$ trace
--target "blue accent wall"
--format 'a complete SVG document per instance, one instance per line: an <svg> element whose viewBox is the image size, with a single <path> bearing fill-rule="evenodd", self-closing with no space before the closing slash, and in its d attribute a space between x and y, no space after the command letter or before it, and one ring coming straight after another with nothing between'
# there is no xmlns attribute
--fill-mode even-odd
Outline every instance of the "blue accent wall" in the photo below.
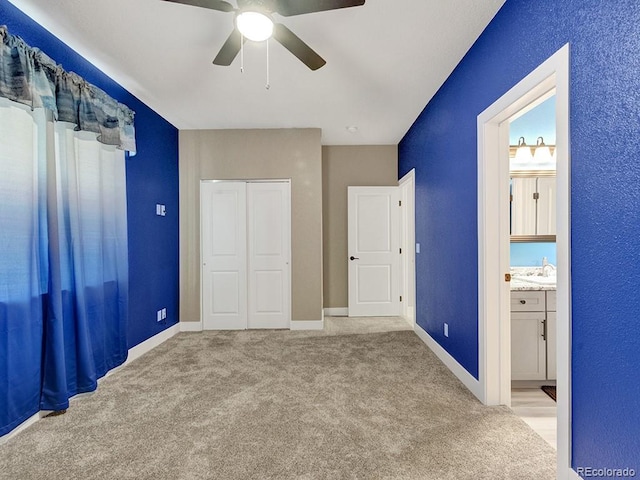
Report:
<svg viewBox="0 0 640 480"><path fill-rule="evenodd" d="M565 44L570 43L571 235L572 359L572 466L640 468L640 308L640 141L640 7L637 0L508 0L407 133L399 146L399 177L416 168L416 241L422 244L422 253L416 257L417 279L417 322L477 379L478 375L477 252L477 144L476 121L478 115ZM442 336L442 323L449 323L449 339Z"/></svg>
<svg viewBox="0 0 640 480"><path fill-rule="evenodd" d="M128 341L129 349L178 322L179 253L178 248L178 130L147 106L7 1L0 0L0 23L7 26L10 33L21 37L31 46L39 48L67 70L75 72L136 112L135 121L137 144L137 154L126 161L128 208L129 264L129 310ZM162 323L156 323L156 310L167 308L167 319ZM157 203L166 205L167 217L160 217L155 214Z"/></svg>

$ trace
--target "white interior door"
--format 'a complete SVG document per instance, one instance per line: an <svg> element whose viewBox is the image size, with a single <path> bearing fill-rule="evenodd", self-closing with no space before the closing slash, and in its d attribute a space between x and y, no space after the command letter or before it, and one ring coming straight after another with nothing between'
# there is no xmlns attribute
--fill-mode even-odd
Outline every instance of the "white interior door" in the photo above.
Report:
<svg viewBox="0 0 640 480"><path fill-rule="evenodd" d="M248 183L247 188L248 228L249 279L248 328L290 328L290 313L291 309L290 286L290 184L286 182Z"/></svg>
<svg viewBox="0 0 640 480"><path fill-rule="evenodd" d="M247 266L246 243L246 184L242 182L201 182L202 272L202 304L203 328L216 330L227 329L247 329Z"/></svg>
<svg viewBox="0 0 640 480"><path fill-rule="evenodd" d="M399 236L400 230L400 192L399 187L348 187L348 210L349 294L349 316L400 316L399 274L400 270Z"/></svg>

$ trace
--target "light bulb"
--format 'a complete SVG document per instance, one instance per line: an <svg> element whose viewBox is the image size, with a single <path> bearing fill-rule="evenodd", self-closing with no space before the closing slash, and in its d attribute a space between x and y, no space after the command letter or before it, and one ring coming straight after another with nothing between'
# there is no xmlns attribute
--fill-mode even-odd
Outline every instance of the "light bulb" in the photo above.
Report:
<svg viewBox="0 0 640 480"><path fill-rule="evenodd" d="M549 147L546 146L544 142L543 137L538 137L536 144L535 152L533 158L534 162L539 163L551 163L552 159Z"/></svg>
<svg viewBox="0 0 640 480"><path fill-rule="evenodd" d="M527 163L532 160L532 156L530 147L526 143L524 137L520 137L518 141L518 146L515 157L514 161L517 163Z"/></svg>
<svg viewBox="0 0 640 480"><path fill-rule="evenodd" d="M248 39L254 41L258 42L266 40L272 36L274 23L269 16L258 12L250 11L245 11L240 13L236 17L236 25L241 34Z"/></svg>

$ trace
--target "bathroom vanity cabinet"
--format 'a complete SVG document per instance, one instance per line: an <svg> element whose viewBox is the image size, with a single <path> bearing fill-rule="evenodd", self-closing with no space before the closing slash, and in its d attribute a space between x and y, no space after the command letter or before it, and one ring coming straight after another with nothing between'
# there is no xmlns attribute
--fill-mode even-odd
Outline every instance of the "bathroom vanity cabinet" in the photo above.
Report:
<svg viewBox="0 0 640 480"><path fill-rule="evenodd" d="M556 290L525 290L523 291L511 291L511 380L556 380L556 336L555 332L556 324Z"/></svg>

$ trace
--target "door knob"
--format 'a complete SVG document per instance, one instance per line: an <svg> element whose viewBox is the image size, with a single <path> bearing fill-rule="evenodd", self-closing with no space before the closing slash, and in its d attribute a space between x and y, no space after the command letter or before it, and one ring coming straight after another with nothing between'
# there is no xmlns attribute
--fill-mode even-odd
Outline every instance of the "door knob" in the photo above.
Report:
<svg viewBox="0 0 640 480"><path fill-rule="evenodd" d="M350 260L353 261L353 260L357 260L359 259L358 257L350 256Z"/></svg>

